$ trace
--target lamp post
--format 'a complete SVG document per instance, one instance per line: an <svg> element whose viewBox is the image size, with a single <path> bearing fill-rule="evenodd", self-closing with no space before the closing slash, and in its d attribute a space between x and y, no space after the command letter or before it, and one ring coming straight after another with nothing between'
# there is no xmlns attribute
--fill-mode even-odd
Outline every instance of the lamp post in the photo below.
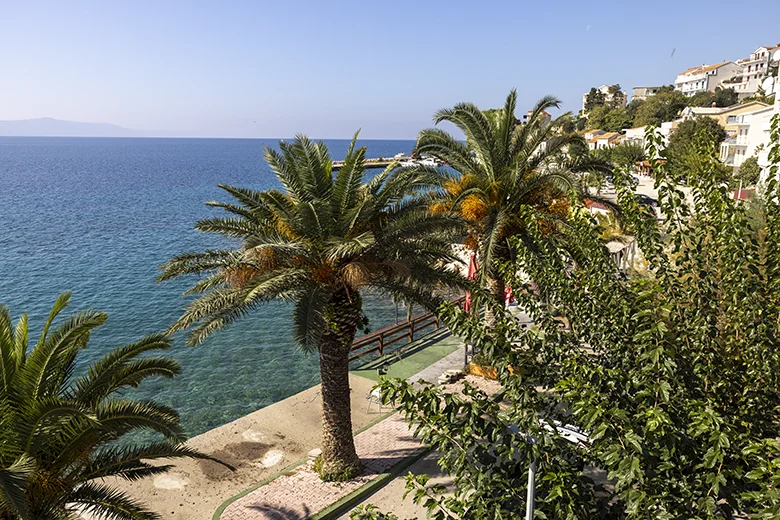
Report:
<svg viewBox="0 0 780 520"><path fill-rule="evenodd" d="M526 520L533 520L534 514L535 490L535 480L537 465L535 457L531 462L529 467L526 510ZM532 444L536 444L536 439L531 436L526 436L526 440Z"/></svg>
<svg viewBox="0 0 780 520"><path fill-rule="evenodd" d="M535 482L537 467L537 459L533 458L529 466L525 520L533 520L534 516L535 488ZM558 421L552 421L556 425L555 429L559 435L572 444L577 444L588 445L590 441L589 437L571 426L561 426ZM524 440L533 445L537 443L536 438L530 435L523 434L516 425L510 424L508 428L511 433L522 436ZM549 431L553 429L547 422L542 422L542 426Z"/></svg>

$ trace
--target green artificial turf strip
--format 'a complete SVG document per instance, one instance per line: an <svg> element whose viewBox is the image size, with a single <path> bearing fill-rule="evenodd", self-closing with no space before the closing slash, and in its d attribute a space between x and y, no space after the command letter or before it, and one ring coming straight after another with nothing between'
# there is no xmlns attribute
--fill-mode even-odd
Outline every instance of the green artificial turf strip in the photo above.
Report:
<svg viewBox="0 0 780 520"><path fill-rule="evenodd" d="M401 356L400 361L395 354L387 354L357 370L353 370L352 373L374 381L378 381L377 368L386 362L391 365L386 375L391 378L399 378L406 379L410 377L457 350L462 342L459 338L446 334L439 338L424 338L418 345L410 344Z"/></svg>

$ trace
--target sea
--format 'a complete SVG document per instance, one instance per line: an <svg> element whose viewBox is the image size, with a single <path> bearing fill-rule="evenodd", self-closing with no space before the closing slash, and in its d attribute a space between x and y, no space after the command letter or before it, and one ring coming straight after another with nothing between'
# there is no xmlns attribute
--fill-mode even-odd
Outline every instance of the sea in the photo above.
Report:
<svg viewBox="0 0 780 520"><path fill-rule="evenodd" d="M77 373L110 350L166 328L180 315L187 301L181 294L196 278L156 283L160 263L179 253L240 245L219 236L194 231L195 221L221 213L205 205L206 201L227 201L230 197L218 187L218 183L260 189L281 187L263 159L264 147L277 147L279 139L73 138L67 137L0 137L0 301L9 307L15 320L27 312L34 343L58 293L72 291L71 304L66 313L91 308L109 313L108 322L93 333L88 347L80 353ZM182 363L183 373L172 380L157 378L148 380L127 395L139 399L152 399L173 407L181 414L183 427L191 437L286 398L319 383L317 355L300 352L292 341L290 304L274 301L262 306L239 322L211 335L200 347L185 347L183 334L176 334L170 354ZM392 323L407 312L384 295L370 294L365 297L365 309L372 331ZM366 140L357 144L366 146L368 157L387 157L412 151L414 141ZM348 146L348 140L325 140L334 159L343 159Z"/></svg>

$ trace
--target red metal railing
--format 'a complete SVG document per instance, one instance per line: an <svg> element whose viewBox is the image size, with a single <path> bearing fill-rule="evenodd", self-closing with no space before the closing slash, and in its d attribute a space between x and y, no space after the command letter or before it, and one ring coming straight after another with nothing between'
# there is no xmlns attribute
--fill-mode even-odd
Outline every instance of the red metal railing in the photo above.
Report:
<svg viewBox="0 0 780 520"><path fill-rule="evenodd" d="M383 355L385 348L403 341L408 344L413 342L417 333L433 325L433 330L438 330L440 325L438 316L431 312L426 312L416 315L408 320L388 326L354 340L350 351L353 355L349 358L350 362L370 354L377 352L379 356ZM462 297L454 301L462 308L466 297Z"/></svg>

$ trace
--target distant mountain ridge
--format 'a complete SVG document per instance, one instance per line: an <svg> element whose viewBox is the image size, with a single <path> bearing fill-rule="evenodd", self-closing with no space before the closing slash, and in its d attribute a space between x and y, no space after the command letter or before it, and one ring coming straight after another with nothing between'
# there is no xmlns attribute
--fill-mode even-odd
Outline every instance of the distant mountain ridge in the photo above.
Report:
<svg viewBox="0 0 780 520"><path fill-rule="evenodd" d="M41 118L22 120L0 120L0 136L58 136L81 137L143 137L162 134L128 129L120 126L107 123L93 123L62 120L46 117Z"/></svg>

